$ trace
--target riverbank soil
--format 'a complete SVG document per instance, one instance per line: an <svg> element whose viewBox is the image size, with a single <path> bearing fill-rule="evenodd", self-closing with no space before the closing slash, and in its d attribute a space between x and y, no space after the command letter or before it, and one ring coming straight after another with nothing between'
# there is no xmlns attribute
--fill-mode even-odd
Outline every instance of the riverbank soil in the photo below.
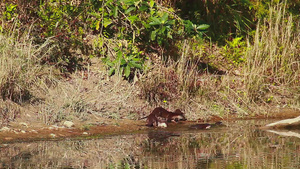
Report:
<svg viewBox="0 0 300 169"><path fill-rule="evenodd" d="M8 130L0 132L0 143L25 142L31 141L46 140L55 140L83 138L86 139L103 137L107 136L127 134L133 133L144 132L151 130L157 130L158 128L144 126L146 124L145 120L130 120L126 119L120 120L107 119L103 118L99 118L96 120L90 121L87 123L77 121L73 127L68 128L63 125L55 125L47 126L49 125L36 124L30 123L30 126L26 125L27 123L24 122L20 123L16 122L12 122ZM259 116L250 118L241 118L233 116L226 118L222 118L213 116L206 122L210 122L221 121L227 125L237 120L256 119L279 119L292 118L300 116L300 111L290 110L292 109L287 109L280 112L275 112L271 113L266 117ZM198 121L188 121L184 122L179 122L188 125L202 123ZM170 124L175 129L177 124Z"/></svg>
<svg viewBox="0 0 300 169"><path fill-rule="evenodd" d="M1 112L8 115L2 119L0 130L0 142L30 141L48 139L52 140L68 138L102 136L137 132L145 130L155 130L155 128L149 128L145 126L147 119L139 120L143 117L148 116L155 107L161 106L171 111L179 108L184 112L188 122L192 124L206 122L212 122L221 121L230 123L232 121L240 119L263 119L272 118L283 119L296 117L300 115L299 109L277 107L271 104L260 106L262 113L259 109L254 112L246 113L243 111L238 112L224 102L224 108L228 107L226 112L220 108L215 110L215 105L208 105L209 103L201 103L197 97L189 98L185 98L181 96L169 101L157 102L147 100L141 96L141 88L140 81L136 80L130 82L118 76L108 76L105 67L99 66L101 63L98 59L94 59L88 70L80 71L71 74L66 78L61 78L56 81L54 85L32 93L36 96L27 103L20 104L7 100L1 102Z"/></svg>

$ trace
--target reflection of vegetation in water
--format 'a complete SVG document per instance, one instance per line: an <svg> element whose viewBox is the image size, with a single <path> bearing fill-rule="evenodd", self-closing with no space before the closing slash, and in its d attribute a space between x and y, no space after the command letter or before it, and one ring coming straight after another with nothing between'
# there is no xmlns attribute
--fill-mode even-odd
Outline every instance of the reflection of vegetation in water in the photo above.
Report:
<svg viewBox="0 0 300 169"><path fill-rule="evenodd" d="M286 137L280 137L277 135L256 129L254 125L259 122L254 123L246 121L242 121L232 125L231 127L214 130L191 130L173 133L166 130L150 130L149 134L143 134L116 136L108 138L95 140L88 140L49 142L18 143L5 145L1 145L0 150L0 168L14 168L18 167L23 168L59 168L63 167L82 168L86 167L91 168L230 168L296 168L300 161L300 157L297 156L300 150L300 143L298 138Z"/></svg>

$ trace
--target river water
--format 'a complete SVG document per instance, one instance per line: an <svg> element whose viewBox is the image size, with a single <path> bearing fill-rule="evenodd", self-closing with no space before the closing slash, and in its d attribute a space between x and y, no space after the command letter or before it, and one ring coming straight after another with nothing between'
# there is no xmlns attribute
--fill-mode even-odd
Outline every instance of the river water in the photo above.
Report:
<svg viewBox="0 0 300 169"><path fill-rule="evenodd" d="M130 134L105 137L96 137L85 139L86 138L58 141L47 141L25 142L6 144L0 144L0 168L148 168L163 169L167 168L174 169L192 169L196 168L203 169L209 168L216 169L245 169L243 168L257 169L262 168L267 169L286 168L288 169L300 167L300 139L296 137L286 137L267 131L258 129L258 126L264 125L271 121L259 120L245 120L226 123L225 121L226 126L213 128L206 130L201 130L189 129L189 125L185 124L181 124L163 129L158 129L150 128L145 131Z"/></svg>

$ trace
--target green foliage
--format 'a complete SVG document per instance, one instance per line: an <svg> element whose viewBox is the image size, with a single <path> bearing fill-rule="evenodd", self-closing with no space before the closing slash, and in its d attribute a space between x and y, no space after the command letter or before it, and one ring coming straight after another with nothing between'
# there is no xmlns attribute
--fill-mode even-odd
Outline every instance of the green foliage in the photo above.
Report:
<svg viewBox="0 0 300 169"><path fill-rule="evenodd" d="M251 9L252 7L255 11L255 17L258 19L262 19L270 17L270 12L269 8L272 6L275 6L281 3L284 3L286 9L288 13L290 13L296 16L298 16L300 15L299 11L300 7L300 1L296 0L288 0L284 1L274 0L257 0L257 2L252 4Z"/></svg>
<svg viewBox="0 0 300 169"><path fill-rule="evenodd" d="M5 6L5 10L3 14L5 19L7 20L11 20L13 18L17 15L15 12L15 11L17 7L17 5L13 4L6 4Z"/></svg>
<svg viewBox="0 0 300 169"><path fill-rule="evenodd" d="M175 20L169 20L169 18L168 13L163 13L163 16L161 17L150 17L150 21L149 26L153 28L151 29L155 29L151 31L151 41L157 40L158 44L163 44L163 41L167 38L171 39L173 38L172 33L172 27L175 23Z"/></svg>
<svg viewBox="0 0 300 169"><path fill-rule="evenodd" d="M80 13L86 5L83 2L82 6L75 6L67 0L59 1L53 0L49 2L42 2L39 7L39 11L36 12L41 21L35 26L39 29L39 34L37 40L43 41L49 37L53 38L53 43L55 44L56 48L53 49L53 54L45 58L44 61L46 63L56 64L63 71L73 71L78 68L80 68L81 64L85 61L83 57L73 54L79 49L84 55L86 46L83 42L83 27L85 27L84 21Z"/></svg>
<svg viewBox="0 0 300 169"><path fill-rule="evenodd" d="M197 25L193 23L189 20L184 21L185 25L183 26L185 26L185 30L188 35L195 35L193 36L198 35L200 37L202 37L204 31L206 31L209 27L209 25L205 24Z"/></svg>
<svg viewBox="0 0 300 169"><path fill-rule="evenodd" d="M123 76L127 78L128 78L131 73L131 70L142 69L143 61L140 57L141 52L138 52L137 48L131 45L130 44L128 48L131 50L124 48L123 49L121 45L118 47L114 48L116 55L115 59L112 60L107 57L106 57L102 59L105 64L109 67L109 76L113 75L114 73L118 73Z"/></svg>
<svg viewBox="0 0 300 169"><path fill-rule="evenodd" d="M196 25L191 22L186 22L173 13L173 9L162 9L152 0L143 1L137 0L117 0L115 1L110 0L106 1L100 1L92 5L94 6L95 11L90 14L92 15L90 27L99 32L101 38L124 40L130 45L126 48L118 49L114 48L115 57L108 59L108 53L103 61L109 67L109 76L117 72L128 78L132 70L142 69L145 57L141 54L143 50L148 52L150 47L155 47L159 46L165 50L170 50L175 47L171 45L184 38L201 35L200 31L203 31L209 27L206 25ZM191 25L197 28L195 29L191 29ZM188 31L183 30L185 29L189 29Z"/></svg>
<svg viewBox="0 0 300 169"><path fill-rule="evenodd" d="M227 58L230 63L236 66L237 65L244 62L245 60L244 55L247 49L246 44L242 37L236 37L231 41L227 41L227 44L223 47L224 51L222 52L225 57L226 58Z"/></svg>
<svg viewBox="0 0 300 169"><path fill-rule="evenodd" d="M226 39L229 39L236 36L242 36L246 35L248 31L254 28L255 18L255 10L251 1L249 0L234 0L230 1L226 0L219 0L217 1L210 0L206 1L181 1L176 3L175 6L176 8L180 9L179 16L180 16L189 20L196 24L201 24L205 23L210 25L210 29L208 29L207 35L214 41L218 41L218 43L225 43Z"/></svg>
<svg viewBox="0 0 300 169"><path fill-rule="evenodd" d="M98 47L99 52L91 50L91 46L85 38L90 35L97 35L101 38L112 39L117 43L111 45L102 44L108 48L114 48L120 39L128 44L132 46L118 50L113 50L115 58L105 59L104 60L110 70L111 74L118 70L127 78L135 69L142 69L145 57L139 53L143 51L149 51L150 48L161 48L166 51L171 50L176 42L190 36L200 35L198 31L207 28L188 22L189 26L181 18L177 16L172 8L163 8L152 0L85 0L78 2L74 2L66 0L59 0L41 1L35 0L27 2L8 0L4 12L0 15L9 20L18 15L20 19L21 25L31 25L33 30L30 35L34 37L35 43L40 44L50 39L54 48L50 49L52 53L43 58L42 63L54 65L60 68L62 72L71 72L82 67L84 64L88 64L88 56L94 55L103 56L106 58L110 55ZM190 25L195 26L196 29L189 28ZM189 29L187 34L184 29ZM33 5L36 10L32 10ZM8 30L8 27L3 28Z"/></svg>

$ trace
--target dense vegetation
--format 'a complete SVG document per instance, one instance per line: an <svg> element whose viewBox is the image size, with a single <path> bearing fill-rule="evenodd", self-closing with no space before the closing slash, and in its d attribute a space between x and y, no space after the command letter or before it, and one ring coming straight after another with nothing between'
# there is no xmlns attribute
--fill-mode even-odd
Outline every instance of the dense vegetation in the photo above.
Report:
<svg viewBox="0 0 300 169"><path fill-rule="evenodd" d="M91 111L87 100L76 100L74 104L67 103L54 110L46 99L42 97L51 95L47 89L58 87L60 82L70 78L74 72L80 71L87 72L93 60L101 60L103 64L98 64L99 69L105 65L108 75L121 77L134 85L138 83L139 97L151 105L159 105L163 104L170 107L180 107L190 114L190 118L197 118L202 111L212 114L224 115L230 113L237 113L241 115L252 113L265 113L270 106L299 108L300 92L300 70L300 31L299 19L300 1L258 0L231 1L223 0L216 1L172 0L161 1L147 0L51 0L47 1L35 0L5 0L0 3L0 30L0 73L1 115L3 124L13 119L19 114L19 110L11 110L11 104L29 105L46 104L39 112L47 119L51 117L50 123L66 118L62 113L66 107L77 113L86 113ZM59 109L60 114L54 117L48 114Z"/></svg>

